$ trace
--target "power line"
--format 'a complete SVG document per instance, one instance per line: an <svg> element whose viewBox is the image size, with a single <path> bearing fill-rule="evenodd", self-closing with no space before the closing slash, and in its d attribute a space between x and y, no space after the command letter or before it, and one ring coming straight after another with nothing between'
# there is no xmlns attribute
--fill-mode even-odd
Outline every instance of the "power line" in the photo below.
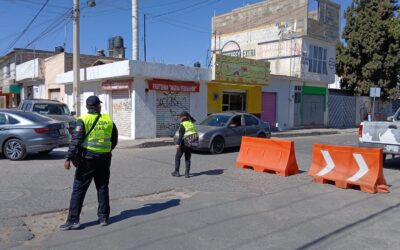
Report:
<svg viewBox="0 0 400 250"><path fill-rule="evenodd" d="M64 26L64 24L65 24L71 21L72 17L72 8L68 9L61 17L57 18L59 20L57 21L52 23L46 28L37 36L29 43L23 48L26 48L38 41L44 38L51 32Z"/></svg>
<svg viewBox="0 0 400 250"><path fill-rule="evenodd" d="M7 47L6 48L3 53L5 54L8 51L13 47L26 32L36 19L42 11L46 6L48 4L49 0L46 0L46 1L42 6L35 16L34 17L28 24L19 36Z"/></svg>

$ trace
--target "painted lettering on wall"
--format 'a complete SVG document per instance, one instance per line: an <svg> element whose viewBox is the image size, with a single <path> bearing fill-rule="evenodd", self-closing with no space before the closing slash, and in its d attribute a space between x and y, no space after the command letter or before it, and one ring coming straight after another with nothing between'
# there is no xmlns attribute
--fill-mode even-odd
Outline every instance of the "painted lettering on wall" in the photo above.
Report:
<svg viewBox="0 0 400 250"><path fill-rule="evenodd" d="M157 113L157 136L173 136L176 131L178 130L180 121L179 120L179 114L184 111L190 111L190 97L189 93L185 93L183 92L179 93L175 92L157 92L157 101L156 105Z"/></svg>

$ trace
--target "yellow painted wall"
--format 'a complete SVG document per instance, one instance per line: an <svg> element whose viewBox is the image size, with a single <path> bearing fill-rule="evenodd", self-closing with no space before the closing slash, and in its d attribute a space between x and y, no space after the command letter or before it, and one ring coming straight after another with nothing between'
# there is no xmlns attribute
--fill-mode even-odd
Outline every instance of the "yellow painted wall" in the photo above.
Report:
<svg viewBox="0 0 400 250"><path fill-rule="evenodd" d="M223 91L236 90L246 91L246 112L254 114L261 114L261 106L262 90L261 86L255 85L226 84L222 83L208 83L208 113L213 113L222 112L222 103Z"/></svg>

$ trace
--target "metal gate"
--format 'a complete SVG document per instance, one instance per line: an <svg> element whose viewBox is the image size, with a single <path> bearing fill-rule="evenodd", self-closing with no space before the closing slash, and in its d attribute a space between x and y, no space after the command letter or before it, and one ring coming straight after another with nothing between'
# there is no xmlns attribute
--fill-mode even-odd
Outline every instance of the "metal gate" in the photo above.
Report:
<svg viewBox="0 0 400 250"><path fill-rule="evenodd" d="M329 126L336 128L352 128L356 126L356 97L352 96L343 96L329 95Z"/></svg>
<svg viewBox="0 0 400 250"><path fill-rule="evenodd" d="M323 125L324 123L324 96L320 95L303 95L303 125L308 126L310 125L315 126Z"/></svg>
<svg viewBox="0 0 400 250"><path fill-rule="evenodd" d="M131 137L131 115L132 113L131 100L129 97L129 92L125 90L123 91L112 91L112 114L113 120L117 127L119 132L119 135L129 137Z"/></svg>
<svg viewBox="0 0 400 250"><path fill-rule="evenodd" d="M261 119L264 121L269 122L269 123L271 127L275 127L276 123L276 98L277 94L273 92L264 92L262 95L262 108Z"/></svg>
<svg viewBox="0 0 400 250"><path fill-rule="evenodd" d="M179 93L173 92L165 92L157 91L156 110L156 124L157 122L156 135L158 137L164 137L173 136L177 130L179 126L179 114L183 111L190 112L190 93L180 92Z"/></svg>

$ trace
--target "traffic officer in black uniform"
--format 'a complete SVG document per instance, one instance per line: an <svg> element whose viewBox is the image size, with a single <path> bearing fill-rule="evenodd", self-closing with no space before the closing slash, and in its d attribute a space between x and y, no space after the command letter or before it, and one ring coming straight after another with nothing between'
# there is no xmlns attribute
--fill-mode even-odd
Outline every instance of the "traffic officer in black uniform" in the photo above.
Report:
<svg viewBox="0 0 400 250"><path fill-rule="evenodd" d="M191 163L191 148L186 146L184 141L186 137L191 136L189 135L197 134L197 130L195 124L195 120L187 111L183 111L179 116L181 122L178 130L179 135L178 139L176 143L176 149L177 149L175 157L175 170L171 174L172 176L179 177L180 175L179 171L181 159L184 154L185 156L185 178L189 178L190 169Z"/></svg>
<svg viewBox="0 0 400 250"><path fill-rule="evenodd" d="M89 96L86 101L88 112L89 113L78 118L77 125L71 141L64 166L65 170L69 170L72 162L76 167L73 189L71 197L68 217L66 223L60 226L60 230L80 229L79 219L85 195L93 178L96 186L98 198L98 216L99 224L103 226L107 226L110 213L109 196L109 190L108 186L110 176L111 152L116 146L118 142L118 133L117 128L108 114L101 114L101 102L97 96Z"/></svg>

